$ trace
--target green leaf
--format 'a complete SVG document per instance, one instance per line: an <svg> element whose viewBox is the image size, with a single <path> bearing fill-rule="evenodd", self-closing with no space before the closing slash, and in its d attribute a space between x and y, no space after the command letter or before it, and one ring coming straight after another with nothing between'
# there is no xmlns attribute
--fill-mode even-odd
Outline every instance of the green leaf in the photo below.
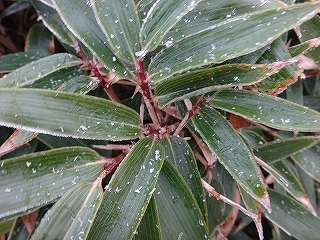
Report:
<svg viewBox="0 0 320 240"><path fill-rule="evenodd" d="M286 65L285 61L272 64L261 64L257 65L245 64L234 64L218 66L213 68L198 70L176 76L165 81L156 86L155 91L160 107L162 107L174 101L177 101L194 96L199 95L219 89L228 88L236 86L242 86L251 85L259 82L271 75L277 72ZM160 82L156 82L157 85Z"/></svg>
<svg viewBox="0 0 320 240"><path fill-rule="evenodd" d="M301 41L306 41L315 38L319 37L320 32L318 27L320 23L320 19L319 15L316 15L315 17L304 23L300 25L300 30L298 33L298 37L299 37ZM318 46L313 48L308 51L308 56L312 58L319 67L320 65L320 56L319 58L320 52L320 46Z"/></svg>
<svg viewBox="0 0 320 240"><path fill-rule="evenodd" d="M257 85L261 90L261 91L269 93L272 95L276 95L286 90L288 86L294 84L298 79L298 75L301 74L301 71L296 64L292 64L286 66L274 74L270 76L263 81L259 82ZM283 40L279 38L274 41L270 46L270 47L262 56L257 63L268 63L281 60L290 59L291 57Z"/></svg>
<svg viewBox="0 0 320 240"><path fill-rule="evenodd" d="M2 144L0 148L0 156L1 156L27 143L37 136L39 134L32 132L28 131L19 129ZM79 76L72 79L64 83L60 86L58 90L61 91L73 92L77 92L81 94L85 94L92 90L96 87L98 83L92 81L90 77L86 76ZM50 85L54 88L56 87L55 84L61 84L61 79L57 79L56 81L52 78L56 77L57 73L50 74L46 77L39 80L35 82L38 84L30 84L34 87L48 87L48 81L43 81L50 76ZM74 71L72 73L67 71L65 72L69 75L62 79L67 80L71 77L77 72L72 68L68 68ZM69 141L74 141L74 139L70 140L70 139L65 138L59 140L60 144L61 142L60 147L71 146L67 144L65 146L62 142ZM62 70L64 73L66 69ZM90 147L90 145L87 146Z"/></svg>
<svg viewBox="0 0 320 240"><path fill-rule="evenodd" d="M40 224L36 229L30 240L45 239L86 239L94 219L102 200L103 192L101 185L101 180L93 183L84 182L77 185L64 194L60 200L54 205L42 219Z"/></svg>
<svg viewBox="0 0 320 240"><path fill-rule="evenodd" d="M8 126L36 132L61 136L89 139L98 139L115 140L133 139L137 138L140 132L139 126L140 122L138 113L128 107L100 98L69 93L45 90L27 89L0 89L0 96L1 100L0 105L0 125Z"/></svg>
<svg viewBox="0 0 320 240"><path fill-rule="evenodd" d="M309 208L313 213L313 214L317 214L312 206L312 205L300 180L299 179L293 172L287 164L287 163L283 161L280 161L269 165L277 172L277 176L272 172L268 171L268 169L266 169L275 179L283 188L295 198Z"/></svg>
<svg viewBox="0 0 320 240"><path fill-rule="evenodd" d="M188 186L171 162L165 161L162 168L154 193L154 197L157 205L160 227L163 239L182 239L185 237L189 239L208 239L208 231L207 226L200 209Z"/></svg>
<svg viewBox="0 0 320 240"><path fill-rule="evenodd" d="M213 231L221 224L225 221L228 215L227 213L226 215L226 204L222 201L216 199L216 198L212 197L207 194L206 199L207 206L208 210L208 226L211 234L215 232ZM224 189L222 185L218 180L214 178L212 180L210 184L213 188L217 190L217 192L225 196L225 194Z"/></svg>
<svg viewBox="0 0 320 240"><path fill-rule="evenodd" d="M320 101L320 96L303 96L303 100L304 106L306 106L313 109L317 111L320 111L320 105L318 104Z"/></svg>
<svg viewBox="0 0 320 240"><path fill-rule="evenodd" d="M6 221L3 222L0 222L0 236L1 236L9 232L12 227L14 223L14 219Z"/></svg>
<svg viewBox="0 0 320 240"><path fill-rule="evenodd" d="M71 138L67 138L55 136L44 134L38 134L37 137L37 139L46 145L50 148L60 148L66 146L70 147L71 146L77 146L92 147L93 143L92 140L79 139ZM108 142L103 140L99 140L97 141L102 141L101 144L102 146L102 144L106 145L107 143Z"/></svg>
<svg viewBox="0 0 320 240"><path fill-rule="evenodd" d="M192 117L192 122L196 129L208 146L218 158L221 163L233 177L241 187L242 187L255 199L263 204L264 206L269 207L269 203L268 196L256 164L252 154L240 136L236 133L232 127L220 113L213 109L207 106L201 108L200 112Z"/></svg>
<svg viewBox="0 0 320 240"><path fill-rule="evenodd" d="M309 208L310 210L314 212L314 208L312 206L304 188L299 179L289 166L287 161L272 161L278 158L280 159L288 157L291 153L292 154L296 151L303 151L305 146L302 143L308 139L307 143L310 143L310 138L306 139L304 137L292 138L270 142L262 145L260 144L265 142L262 136L252 131L243 131L251 146L255 146L254 149L263 149L267 150L263 156L258 155L259 151L255 151L255 155L263 158L268 159L269 154L268 156L267 152L270 152L271 157L271 161L266 161L266 164L262 164L262 167L273 176L274 179L289 193L299 201ZM279 155L274 152L278 152L279 149ZM297 144L299 141L301 145ZM283 146L286 145L286 148Z"/></svg>
<svg viewBox="0 0 320 240"><path fill-rule="evenodd" d="M179 40L184 37L194 34L200 31L205 27L211 26L220 22L226 23L227 20L231 21L238 17L249 13L261 11L265 11L283 7L283 5L277 1L274 0L261 3L253 1L243 0L234 0L226 2L222 0L218 0L210 2L206 1L202 1L196 6L194 10L190 11L187 15L174 26L167 36L174 34L174 32L180 32L180 34L175 34Z"/></svg>
<svg viewBox="0 0 320 240"><path fill-rule="evenodd" d="M298 4L270 9L262 10L258 7L252 9L248 12L242 13L238 15L231 12L226 16L222 16L218 22L207 22L196 25L196 29L191 30L186 27L188 34L181 33L180 29L170 34L172 45L161 52L153 59L149 66L150 77L154 82L161 81L174 75L188 70L215 63L220 63L226 60L250 53L269 44L284 33L316 15L319 7L319 2L313 3ZM211 9L218 6L209 4L207 7ZM220 4L217 9L224 8ZM189 26L187 21L186 26Z"/></svg>
<svg viewBox="0 0 320 240"><path fill-rule="evenodd" d="M121 163L112 177L106 188L101 206L94 221L92 228L87 239L131 239L136 231L146 209L156 185L157 179L164 160L164 151L161 145L157 141L150 138L143 138L137 143Z"/></svg>
<svg viewBox="0 0 320 240"><path fill-rule="evenodd" d="M241 198L243 202L246 207L246 209L255 214L258 216L260 215L260 217L252 220L254 221L257 231L258 231L259 239L264 239L263 231L263 227L261 221L261 204L250 196L243 188L239 188L239 191L241 195Z"/></svg>
<svg viewBox="0 0 320 240"><path fill-rule="evenodd" d="M32 140L32 139L36 137L37 134L36 134L32 132L21 130L17 130L1 145L0 150L0 156L1 156L18 148Z"/></svg>
<svg viewBox="0 0 320 240"><path fill-rule="evenodd" d="M259 59L264 53L264 52L270 48L270 45L267 45L259 49L245 55L240 56L233 59L228 60L223 63L225 64L232 64L239 63L252 64L256 64Z"/></svg>
<svg viewBox="0 0 320 240"><path fill-rule="evenodd" d="M268 190L273 211L270 213L266 211L263 211L267 218L278 226L287 233L292 236L298 239L319 239L320 219L312 215L308 209L292 198L288 196L282 194L274 190L270 189Z"/></svg>
<svg viewBox="0 0 320 240"><path fill-rule="evenodd" d="M306 106L307 105L304 105L303 92L304 92L303 85L303 79L299 79L295 84L288 86L288 88L286 90L286 98L287 100L298 104Z"/></svg>
<svg viewBox="0 0 320 240"><path fill-rule="evenodd" d="M289 47L288 50L293 58L301 54L308 52L308 50L312 50L314 47L318 47L320 44L320 37L316 37L318 38L313 38L309 40L305 41L300 44Z"/></svg>
<svg viewBox="0 0 320 240"><path fill-rule="evenodd" d="M217 181L212 181L213 186L218 186L217 190L222 188L223 191L222 191L218 193L223 193L226 197L232 200L236 199L236 188L238 187L235 180L219 161L215 163L215 167L212 170L213 175ZM223 206L223 212L221 212L220 219L219 218L214 221L219 221L221 222L216 222L217 226L228 218L231 213L233 207L230 205L224 203L223 201L217 200L213 197L209 195L207 195L211 202L212 201L216 201L217 206L218 205ZM209 218L210 220L210 215Z"/></svg>
<svg viewBox="0 0 320 240"><path fill-rule="evenodd" d="M94 151L90 149L81 147L74 147L70 148L63 148L36 153L29 154L21 157L13 158L1 161L0 170L0 190L2 197L0 201L0 220L6 220L24 214L30 210L39 208L54 201L69 189L78 183L95 179L103 168L104 163L99 155Z"/></svg>
<svg viewBox="0 0 320 240"><path fill-rule="evenodd" d="M138 228L136 233L132 239L137 240L141 239L142 240L147 239L158 240L162 240L160 228L158 227L160 223L159 222L158 215L157 211L158 211L154 197L152 197L149 203L145 213Z"/></svg>
<svg viewBox="0 0 320 240"><path fill-rule="evenodd" d="M260 128L254 127L249 127L247 128L243 128L239 129L239 132L244 139L249 145L253 149L258 147L263 144L267 142L266 141L262 136L262 131Z"/></svg>
<svg viewBox="0 0 320 240"><path fill-rule="evenodd" d="M56 10L64 23L73 34L91 51L95 54L95 55L108 70L115 72L119 76L126 77L129 73L123 64L118 60L114 54L109 48L107 44L107 39L97 23L95 19L94 13L91 7L91 1L79 0L51 0L54 4Z"/></svg>
<svg viewBox="0 0 320 240"><path fill-rule="evenodd" d="M135 4L133 0L122 1L116 0L109 0L107 5L104 0L98 0L96 1L92 1L92 5L94 12L96 18L99 25L106 36L110 47L117 57L121 59L125 62L136 62L136 58L140 56L137 53L141 50L140 46L139 37L140 21Z"/></svg>
<svg viewBox="0 0 320 240"><path fill-rule="evenodd" d="M192 150L189 145L184 139L177 137L164 137L160 142L163 146L165 150L166 155L166 159L172 163L176 168L182 176L188 185L194 196L203 214L203 219L207 215L206 204L205 206L204 198L205 194L201 182L201 177L199 172L197 166L196 160L193 154Z"/></svg>
<svg viewBox="0 0 320 240"><path fill-rule="evenodd" d="M61 69L68 68L79 65L79 61L78 58L70 54L64 53L57 54L42 58L15 70L1 78L0 87L20 87L24 85L32 83L37 80L46 76Z"/></svg>
<svg viewBox="0 0 320 240"><path fill-rule="evenodd" d="M317 216L317 212L313 209L317 209L317 201L318 197L317 190L317 181L316 181L310 176L301 168L298 166L296 166L297 174L302 184L302 185L306 191L306 195L310 200L310 204L312 207L308 209L312 209L312 214L313 212L314 216Z"/></svg>
<svg viewBox="0 0 320 240"><path fill-rule="evenodd" d="M48 52L47 51L43 51L35 50L37 51L22 52L14 53L1 56L0 57L0 72L3 73L10 72L25 65L31 63L29 62L35 61L44 57L48 56Z"/></svg>
<svg viewBox="0 0 320 240"><path fill-rule="evenodd" d="M293 154L301 152L319 143L320 139L318 137L312 136L305 136L301 137L297 137L274 141L263 144L258 146L253 149L255 155L257 156L267 163L273 163L275 162L286 158Z"/></svg>
<svg viewBox="0 0 320 240"><path fill-rule="evenodd" d="M40 78L33 82L29 82L25 84L20 85L20 87L27 88L35 88L46 89L50 89L54 90L59 88L60 89L62 85L74 78L78 76L82 76L87 74L87 71L78 67L79 66L73 66L75 67L65 68L61 69ZM75 84L74 88L75 86L76 88L76 82ZM98 84L98 82L95 83Z"/></svg>
<svg viewBox="0 0 320 240"><path fill-rule="evenodd" d="M31 28L28 33L27 38L25 42L25 46L24 48L26 52L31 50L32 51L36 50L41 51L47 51L49 55L50 54L52 53L51 47L52 45L53 37L51 32L42 24L36 24L31 27Z"/></svg>
<svg viewBox="0 0 320 240"><path fill-rule="evenodd" d="M196 7L196 5L202 0L195 0L191 1L187 0L177 0L173 1L163 0L155 1L143 20L143 24L141 30L141 38L142 44L145 50L153 51L159 45L163 38L170 29L181 19L190 11ZM170 46L170 41L166 43Z"/></svg>
<svg viewBox="0 0 320 240"><path fill-rule="evenodd" d="M35 152L36 149L39 143L40 142L36 139L28 139L28 142L27 142L23 145L18 148L14 149L15 148L11 149L10 148L11 152L9 152L0 158L1 159L6 159L13 158L25 155L31 153Z"/></svg>
<svg viewBox="0 0 320 240"><path fill-rule="evenodd" d="M261 204L250 196L244 189L240 188L239 189L239 193L240 191L241 197L243 202L246 207L246 209L253 213L257 215L259 214L261 208Z"/></svg>
<svg viewBox="0 0 320 240"><path fill-rule="evenodd" d="M92 90L96 89L98 87L98 83L92 80L94 79L90 78L92 77L82 75L74 77L68 81L63 83L57 90L67 92L77 93L82 94L86 94Z"/></svg>
<svg viewBox="0 0 320 240"><path fill-rule="evenodd" d="M69 31L64 23L63 23L56 10L54 9L51 0L51 6L46 3L47 4L41 3L46 1L43 0L39 1L35 0L31 0L32 3L37 12L41 17L42 21L47 28L63 43L70 45L75 44L76 40L75 36Z"/></svg>
<svg viewBox="0 0 320 240"><path fill-rule="evenodd" d="M320 165L319 160L320 146L316 145L300 153L291 156L292 160L297 164L314 179L320 182Z"/></svg>
<svg viewBox="0 0 320 240"><path fill-rule="evenodd" d="M261 123L274 128L291 131L294 130L315 132L320 130L320 113L299 105L277 97L266 95L266 94L243 90L222 90L213 94L210 101L214 107L230 112L256 122Z"/></svg>

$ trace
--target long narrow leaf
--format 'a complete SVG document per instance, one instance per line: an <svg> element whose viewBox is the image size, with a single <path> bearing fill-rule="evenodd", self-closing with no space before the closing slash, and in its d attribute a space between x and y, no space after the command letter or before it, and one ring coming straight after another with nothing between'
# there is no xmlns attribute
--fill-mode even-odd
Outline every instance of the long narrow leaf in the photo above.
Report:
<svg viewBox="0 0 320 240"><path fill-rule="evenodd" d="M20 130L16 130L0 147L0 156L12 151L27 143L36 137L37 134L31 132Z"/></svg>
<svg viewBox="0 0 320 240"><path fill-rule="evenodd" d="M251 212L255 214L260 217L252 220L254 221L259 237L259 239L262 240L264 239L262 222L261 221L261 204L250 196L246 191L241 188L240 187L239 191L241 195L242 200L247 209Z"/></svg>
<svg viewBox="0 0 320 240"><path fill-rule="evenodd" d="M162 240L161 232L159 228L156 226L159 226L158 209L154 197L152 197L149 203L145 213L142 219L135 235L133 239L136 240L152 239L153 240Z"/></svg>
<svg viewBox="0 0 320 240"><path fill-rule="evenodd" d="M41 51L35 50L37 51L23 52L19 52L0 56L0 71L1 73L5 73L10 72L23 66L39 59L45 57L49 55L47 51Z"/></svg>
<svg viewBox="0 0 320 240"><path fill-rule="evenodd" d="M47 28L63 43L70 45L74 44L76 40L75 36L69 31L68 30L66 26L62 21L57 12L53 7L46 4L42 3L44 1L31 0L31 1L37 12L42 19L42 21Z"/></svg>
<svg viewBox="0 0 320 240"><path fill-rule="evenodd" d="M252 150L254 150L254 154L260 158L264 161L268 163L272 163L286 158L292 155L303 151L319 143L320 139L318 137L310 136L306 136L304 137L298 137L292 138L276 141L274 141L260 145L257 147Z"/></svg>
<svg viewBox="0 0 320 240"><path fill-rule="evenodd" d="M284 5L275 0L266 1L262 3L254 0L231 0L227 2L220 0L215 1L202 1L196 6L194 10L190 11L182 20L181 19L167 35L170 36L179 29L181 33L187 36L197 33L204 26L210 26L217 23L222 21L224 22L228 20L230 21L234 18L250 13L254 12L258 12L280 8ZM189 33L187 30L189 27Z"/></svg>
<svg viewBox="0 0 320 240"><path fill-rule="evenodd" d="M283 68L274 74L270 76L263 81L259 82L257 85L262 91L270 93L273 95L275 95L285 91L288 86L296 82L301 71L296 64L291 64L293 65L288 65ZM268 63L276 61L283 60L291 58L291 56L288 51L285 42L281 38L277 38L270 46L270 49L266 50L264 54L259 59L258 63Z"/></svg>
<svg viewBox="0 0 320 240"><path fill-rule="evenodd" d="M303 42L300 44L289 47L288 50L290 53L292 57L294 57L307 52L312 49L320 46L320 37L316 37L318 38L313 38L304 42Z"/></svg>
<svg viewBox="0 0 320 240"><path fill-rule="evenodd" d="M295 200L274 190L270 189L269 194L271 202L271 206L273 210L271 213L264 210L264 212L267 218L273 222L283 230L287 233L294 237L298 239L310 239L314 240L319 239L320 219L312 215L310 211L298 202Z"/></svg>
<svg viewBox="0 0 320 240"><path fill-rule="evenodd" d="M201 184L201 177L197 167L197 164L195 158L189 145L186 141L181 138L177 137L169 137L161 139L161 143L165 149L167 160L174 164L177 169L184 179L195 197L200 208L205 218L207 214L206 206L204 200L205 194Z"/></svg>
<svg viewBox="0 0 320 240"><path fill-rule="evenodd" d="M121 140L126 139L135 139L140 134L139 126L140 122L138 113L128 107L99 98L77 94L44 90L18 89L13 90L9 89L0 89L0 96L1 100L0 105L0 125L14 127L36 132L68 137L91 139Z"/></svg>
<svg viewBox="0 0 320 240"><path fill-rule="evenodd" d="M185 238L192 239L208 239L208 229L205 220L198 205L189 188L179 173L175 168L171 162L165 161L158 180L154 194L158 210L159 224L163 238L164 239L181 239Z"/></svg>
<svg viewBox="0 0 320 240"><path fill-rule="evenodd" d="M313 38L319 37L319 33L320 33L318 28L320 21L320 17L318 14L317 16L302 24L301 25L299 29L298 36L302 42L303 41L309 40ZM320 57L319 59L320 51L320 47L318 46L316 46L314 47L308 51L308 56L315 61L315 63L319 66L320 66L319 61L320 63Z"/></svg>
<svg viewBox="0 0 320 240"><path fill-rule="evenodd" d="M86 239L94 219L102 200L103 193L101 185L101 181L97 181L93 183L84 182L78 185L69 190L49 211L44 217L30 240L45 239Z"/></svg>
<svg viewBox="0 0 320 240"><path fill-rule="evenodd" d="M19 87L29 83L32 83L37 80L61 69L65 68L69 68L73 66L79 65L79 61L78 58L70 54L62 53L57 54L42 58L36 61L30 63L6 75L1 79L0 83L0 87Z"/></svg>
<svg viewBox="0 0 320 240"><path fill-rule="evenodd" d="M208 195L207 193L206 200L208 211L208 225L210 233L213 233L216 228L220 225L227 219L228 215L226 207L226 203L215 198ZM211 182L210 185L215 189L221 194L225 196L225 194L224 189L222 185L218 180L214 178Z"/></svg>
<svg viewBox="0 0 320 240"><path fill-rule="evenodd" d="M319 158L320 146L316 145L300 153L291 156L291 157L296 164L297 164L307 173L314 179L320 182L320 163Z"/></svg>
<svg viewBox="0 0 320 240"><path fill-rule="evenodd" d="M310 209L315 216L316 214L314 208L313 208L309 198L301 182L299 179L293 172L287 164L283 161L280 161L269 165L277 172L277 175L274 175L273 172L269 172L270 174L274 176L275 180L289 193L296 199L306 206Z"/></svg>
<svg viewBox="0 0 320 240"><path fill-rule="evenodd" d="M222 90L215 93L212 97L211 102L213 106L238 115L250 120L261 123L274 128L292 131L292 130L316 132L320 130L320 113L302 106L277 97L271 96L261 93L256 93L251 91L239 90L231 90Z"/></svg>
<svg viewBox="0 0 320 240"><path fill-rule="evenodd" d="M76 76L72 78L68 81L61 84L57 90L67 92L77 93L82 94L86 94L92 90L96 89L98 87L98 83L94 81L91 77L82 75L78 76Z"/></svg>
<svg viewBox="0 0 320 240"><path fill-rule="evenodd" d="M0 201L0 220L12 218L16 216L25 214L26 211L46 205L54 201L69 189L78 183L95 179L103 168L102 158L95 151L82 147L74 147L70 148L63 148L30 154L20 157L1 161L0 170L0 190L2 197Z"/></svg>
<svg viewBox="0 0 320 240"><path fill-rule="evenodd" d="M50 89L55 90L59 88L64 84L74 78L78 76L85 76L89 73L85 70L78 67L80 66L73 66L75 67L70 67L59 69L43 77L41 76L33 81L29 81L25 83L21 82L21 84L17 87L24 88L33 88L46 89ZM94 83L97 85L98 83L99 82ZM75 86L77 85L76 83Z"/></svg>
<svg viewBox="0 0 320 240"><path fill-rule="evenodd" d="M269 199L255 161L252 154L244 142L240 137L233 129L231 125L222 117L220 113L206 106L201 108L200 112L192 118L192 122L198 132L210 148L217 156L223 165L239 184L242 187L254 198L268 208L269 206Z"/></svg>
<svg viewBox="0 0 320 240"><path fill-rule="evenodd" d="M316 15L319 10L319 2L312 3L296 4L280 8L269 9L262 11L258 8L244 14L225 16L220 16L224 20L216 22L209 22L204 24L196 25L197 30L191 31L189 36L178 30L170 34L172 45L164 50L154 58L149 67L150 77L155 81L161 81L174 75L183 72L187 69L194 69L214 63L220 63L226 60L250 53L269 44L284 33ZM212 7L209 3L208 8Z"/></svg>
<svg viewBox="0 0 320 240"><path fill-rule="evenodd" d="M140 22L134 1L132 0L121 1L115 0L109 0L107 3L103 0L94 0L92 4L95 15L100 27L105 34L108 40L109 45L112 50L115 54L119 58L126 62L135 62L139 54L137 54L141 49L139 39Z"/></svg>
<svg viewBox="0 0 320 240"><path fill-rule="evenodd" d="M164 159L164 151L161 145L157 141L150 138L143 138L136 144L117 169L106 188L101 206L98 212L88 237L88 239L128 239L132 238L138 227L139 223L145 212L155 187Z"/></svg>
<svg viewBox="0 0 320 240"><path fill-rule="evenodd" d="M232 200L235 200L236 196L236 191L237 185L235 180L219 161L218 161L212 171L213 175L218 182L214 181L214 179L211 183L215 184L212 186L218 186L217 190L219 189L223 190L221 192L217 191ZM223 222L228 219L228 218L232 212L232 206L224 203L224 201L222 205L222 201L218 200L217 200L211 196L207 195L207 199L212 199L209 201L215 201L215 205L219 205L214 207L222 206L223 208L218 216L220 215L220 220L219 218L215 220L217 226L221 224Z"/></svg>
<svg viewBox="0 0 320 240"><path fill-rule="evenodd" d="M56 9L64 23L68 28L87 48L93 52L96 56L109 70L117 73L117 75L126 77L129 73L123 64L118 60L114 54L109 48L107 44L107 39L97 23L95 19L94 13L91 7L91 2L83 0L52 0L53 3Z"/></svg>
<svg viewBox="0 0 320 240"><path fill-rule="evenodd" d="M151 51L155 49L159 44L168 31L185 15L190 11L196 7L196 5L202 0L192 0L194 1L186 0L176 0L172 1L164 0L157 0L149 10L144 20L142 25L141 32L142 44L146 49Z"/></svg>
<svg viewBox="0 0 320 240"><path fill-rule="evenodd" d="M312 205L300 180L294 173L285 160L281 161L279 159L283 159L296 152L302 151L306 148L310 147L317 143L317 141L313 141L310 139L318 140L310 136L309 140L304 137L291 138L272 142L266 143L262 136L258 135L256 132L243 130L242 132L245 136L249 143L253 148L256 156L258 156L267 163L262 165L268 173L272 175L275 180L289 193L295 198L306 206L312 211L314 212ZM258 150L262 150L260 155Z"/></svg>
<svg viewBox="0 0 320 240"><path fill-rule="evenodd" d="M194 96L199 95L219 89L228 88L236 86L242 86L251 85L259 82L278 71L288 63L284 61L272 64L261 64L257 65L243 64L234 64L224 65L212 68L195 71L177 76L163 82L156 86L155 92L158 97L158 101L161 107L162 107L174 101L177 101Z"/></svg>

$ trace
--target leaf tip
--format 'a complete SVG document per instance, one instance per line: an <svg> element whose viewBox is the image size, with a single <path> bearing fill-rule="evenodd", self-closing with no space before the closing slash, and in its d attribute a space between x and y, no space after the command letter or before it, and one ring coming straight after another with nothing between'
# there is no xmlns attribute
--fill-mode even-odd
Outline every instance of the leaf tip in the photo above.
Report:
<svg viewBox="0 0 320 240"><path fill-rule="evenodd" d="M309 199L307 195L301 197L299 197L296 199L306 206L315 217L317 217L317 213L314 208Z"/></svg>

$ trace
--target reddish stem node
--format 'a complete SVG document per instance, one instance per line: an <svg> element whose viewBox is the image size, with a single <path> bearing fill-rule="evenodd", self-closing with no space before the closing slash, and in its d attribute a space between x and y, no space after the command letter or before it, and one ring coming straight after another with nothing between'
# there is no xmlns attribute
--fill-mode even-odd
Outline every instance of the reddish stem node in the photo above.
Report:
<svg viewBox="0 0 320 240"><path fill-rule="evenodd" d="M147 79L147 77L146 73L144 69L144 60L142 59L140 59L137 64L137 69L139 80L138 84L139 84L143 95L147 98L148 98L150 102L153 102L152 99L151 93Z"/></svg>
<svg viewBox="0 0 320 240"><path fill-rule="evenodd" d="M144 68L144 59L139 59L136 65L136 68L138 76L137 82L139 86L139 91L140 91L142 95L147 108L150 116L153 122L157 127L158 128L160 128L160 123L159 118L160 120L160 114L157 114L157 108L154 103L153 99L153 95L150 88L148 81L147 75Z"/></svg>
<svg viewBox="0 0 320 240"><path fill-rule="evenodd" d="M199 98L201 99L198 99L194 106L193 106L191 110L188 111L189 119L197 113L200 109L202 104L206 102L207 101L203 98Z"/></svg>
<svg viewBox="0 0 320 240"><path fill-rule="evenodd" d="M121 103L120 99L117 96L113 90L110 86L110 85L105 79L102 75L99 70L93 62L93 61L88 58L81 49L78 43L75 43L74 47L77 53L80 57L85 63L86 65L93 74L95 76L99 79L99 82L102 87L112 101L116 102Z"/></svg>
<svg viewBox="0 0 320 240"><path fill-rule="evenodd" d="M117 167L121 162L127 154L128 153L124 152L119 155L113 158L111 158L109 163L105 164L104 169L104 170L106 174L106 175L110 173L115 169L117 168Z"/></svg>

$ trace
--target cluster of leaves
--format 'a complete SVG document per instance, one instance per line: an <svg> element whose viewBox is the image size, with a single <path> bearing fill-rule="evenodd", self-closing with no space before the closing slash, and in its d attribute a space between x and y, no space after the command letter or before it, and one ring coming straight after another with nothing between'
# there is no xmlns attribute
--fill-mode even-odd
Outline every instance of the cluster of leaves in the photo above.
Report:
<svg viewBox="0 0 320 240"><path fill-rule="evenodd" d="M296 3L292 1L218 0L128 0L124 1L114 0L29 0L43 22L32 27L28 36L25 52L6 55L0 58L0 71L7 74L0 79L1 158L0 167L0 235L10 231L10 239L105 239L222 239L228 236L235 239L249 239L241 229L253 221L262 240L264 234L261 221L265 217L272 222L274 238L285 239L288 233L297 239L315 239L319 238L320 220L316 215L319 206L317 190L320 180L320 140L316 133L320 131L319 94L319 72L305 76L302 70L306 53L316 69L319 61L319 2ZM288 32L295 28L297 45L287 48ZM63 47L63 51L53 50L52 33ZM286 90L285 99L274 96Z"/></svg>

